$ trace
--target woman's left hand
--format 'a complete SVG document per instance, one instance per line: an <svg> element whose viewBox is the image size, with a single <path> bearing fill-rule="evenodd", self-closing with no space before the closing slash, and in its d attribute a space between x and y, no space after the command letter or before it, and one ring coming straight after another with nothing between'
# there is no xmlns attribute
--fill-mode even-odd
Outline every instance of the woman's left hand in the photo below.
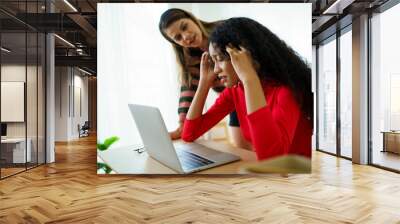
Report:
<svg viewBox="0 0 400 224"><path fill-rule="evenodd" d="M235 48L230 45L231 46L226 46L226 50L230 56L231 61L232 65L240 80L244 83L251 80L251 81L258 78L256 70L254 66L253 60L249 51L243 47L239 45L240 49Z"/></svg>
<svg viewBox="0 0 400 224"><path fill-rule="evenodd" d="M243 84L245 92L245 97L247 114L250 114L258 110L263 107L267 106L266 100L262 85L259 78L255 68L253 60L250 53L244 48L241 45L239 50L228 45L226 49L230 56L232 65L239 78Z"/></svg>

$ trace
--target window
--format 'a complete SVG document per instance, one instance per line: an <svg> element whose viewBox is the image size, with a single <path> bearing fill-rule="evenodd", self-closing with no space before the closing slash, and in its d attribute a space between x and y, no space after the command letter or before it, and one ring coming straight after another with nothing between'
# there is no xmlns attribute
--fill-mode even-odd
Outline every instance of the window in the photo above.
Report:
<svg viewBox="0 0 400 224"><path fill-rule="evenodd" d="M397 170L400 170L400 104L398 99L400 94L400 64L398 60L398 52L400 52L400 34L396 28L398 26L397 23L400 19L400 4L399 4L379 14L374 14L371 20L371 63L372 67L371 76L371 109L370 114L372 123L371 127L372 153L371 157L373 164Z"/></svg>
<svg viewBox="0 0 400 224"><path fill-rule="evenodd" d="M336 83L336 41L334 35L331 40L319 46L318 51L318 99L318 145L318 149L324 151L332 153L336 153Z"/></svg>
<svg viewBox="0 0 400 224"><path fill-rule="evenodd" d="M351 26L344 30L340 37L340 154L345 157L352 158L352 37Z"/></svg>

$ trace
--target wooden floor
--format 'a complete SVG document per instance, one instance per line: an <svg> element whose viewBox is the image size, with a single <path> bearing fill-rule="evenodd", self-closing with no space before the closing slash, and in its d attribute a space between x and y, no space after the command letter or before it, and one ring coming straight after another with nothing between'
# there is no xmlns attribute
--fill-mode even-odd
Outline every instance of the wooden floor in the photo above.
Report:
<svg viewBox="0 0 400 224"><path fill-rule="evenodd" d="M25 166L24 168L3 168L5 167L1 168L1 178L2 178L18 173L26 170Z"/></svg>
<svg viewBox="0 0 400 224"><path fill-rule="evenodd" d="M383 152L376 150L373 155L373 163L379 165L391 168L396 170L400 170L400 154L397 154L389 152Z"/></svg>
<svg viewBox="0 0 400 224"><path fill-rule="evenodd" d="M263 177L247 176L188 176L184 177L170 176L96 176L96 159L95 136L67 144L56 144L56 163L39 167L0 181L0 223L173 223L374 223L400 223L400 175L368 166L352 165L350 161L317 152L313 153L313 173L309 175L290 175L286 178L278 175L272 175Z"/></svg>
<svg viewBox="0 0 400 224"><path fill-rule="evenodd" d="M19 173L27 170L28 169L32 169L38 166L36 165L38 164L27 164L27 166L26 168L24 164L20 165L17 166L19 167L8 167L6 168L2 167L1 170L1 178L3 178Z"/></svg>

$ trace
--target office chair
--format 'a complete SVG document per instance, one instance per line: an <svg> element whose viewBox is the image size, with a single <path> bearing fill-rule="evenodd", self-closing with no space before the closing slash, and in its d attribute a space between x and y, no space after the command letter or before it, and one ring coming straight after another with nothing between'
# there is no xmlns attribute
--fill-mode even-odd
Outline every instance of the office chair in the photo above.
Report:
<svg viewBox="0 0 400 224"><path fill-rule="evenodd" d="M89 134L90 124L89 126L89 121L85 121L85 122L80 128L80 125L78 124L79 138L82 137L87 137Z"/></svg>

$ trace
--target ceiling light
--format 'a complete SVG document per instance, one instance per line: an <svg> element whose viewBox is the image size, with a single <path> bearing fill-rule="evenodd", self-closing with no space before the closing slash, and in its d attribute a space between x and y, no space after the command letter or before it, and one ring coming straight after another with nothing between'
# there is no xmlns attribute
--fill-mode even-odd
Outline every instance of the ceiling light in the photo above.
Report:
<svg viewBox="0 0 400 224"><path fill-rule="evenodd" d="M356 0L336 0L335 2L326 9L324 11L322 14L342 14L344 9L346 8Z"/></svg>
<svg viewBox="0 0 400 224"><path fill-rule="evenodd" d="M1 51L3 51L7 53L10 53L12 51L4 47L1 47Z"/></svg>
<svg viewBox="0 0 400 224"><path fill-rule="evenodd" d="M77 48L76 51L78 55L84 55L83 49L79 48Z"/></svg>
<svg viewBox="0 0 400 224"><path fill-rule="evenodd" d="M74 45L65 39L60 36L56 34L53 35L68 45L74 48L75 48L75 45Z"/></svg>
<svg viewBox="0 0 400 224"><path fill-rule="evenodd" d="M90 76L92 76L92 74L87 71L82 69L78 67L78 71L79 70L84 73Z"/></svg>
<svg viewBox="0 0 400 224"><path fill-rule="evenodd" d="M74 12L78 12L78 10L69 2L67 1L69 0L64 0L64 1Z"/></svg>

